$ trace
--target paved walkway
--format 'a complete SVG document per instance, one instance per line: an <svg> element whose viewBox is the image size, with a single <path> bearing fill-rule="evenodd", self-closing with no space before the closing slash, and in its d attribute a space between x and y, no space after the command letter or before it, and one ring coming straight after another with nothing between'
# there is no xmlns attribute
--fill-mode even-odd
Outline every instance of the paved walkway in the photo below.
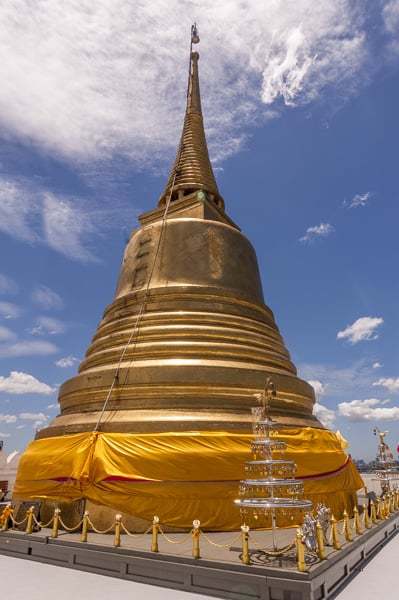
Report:
<svg viewBox="0 0 399 600"><path fill-rule="evenodd" d="M69 600L73 598L77 600L114 600L118 598L127 598L131 600L182 600L199 600L209 598L205 596L142 584L99 575L36 562L22 559L0 556L0 570L1 592L2 598L9 600Z"/></svg>
<svg viewBox="0 0 399 600"><path fill-rule="evenodd" d="M399 547L399 535L396 535L367 565L337 596L337 600L399 600L399 580L398 569Z"/></svg>

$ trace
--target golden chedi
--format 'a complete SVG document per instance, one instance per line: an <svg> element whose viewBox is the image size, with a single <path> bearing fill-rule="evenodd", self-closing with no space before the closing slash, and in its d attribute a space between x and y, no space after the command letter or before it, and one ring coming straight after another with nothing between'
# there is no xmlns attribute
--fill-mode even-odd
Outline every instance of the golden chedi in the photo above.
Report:
<svg viewBox="0 0 399 600"><path fill-rule="evenodd" d="M355 491L363 484L335 434L325 429L312 414L314 395L311 385L299 379L269 307L265 306L255 250L236 224L227 216L208 155L200 98L197 52L191 52L186 113L177 158L157 208L140 216L140 227L134 231L126 248L113 303L107 307L77 375L63 384L59 394L60 414L46 428L41 430L22 456L15 488L15 498L73 502L81 499L147 520L158 514L162 523L186 528L197 517L204 527L226 530L240 526L240 514L233 502L248 454L254 394L262 392L267 377L272 376L278 392L271 406L272 415L281 425L278 437L288 444L288 453L298 465L298 475L305 483L305 495L314 502L323 501L333 507L336 516L352 504Z"/></svg>

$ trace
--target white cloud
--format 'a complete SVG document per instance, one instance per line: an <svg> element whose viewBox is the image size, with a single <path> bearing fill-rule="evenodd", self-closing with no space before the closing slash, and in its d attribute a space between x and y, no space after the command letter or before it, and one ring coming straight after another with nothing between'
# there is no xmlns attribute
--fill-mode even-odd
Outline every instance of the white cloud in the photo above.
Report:
<svg viewBox="0 0 399 600"><path fill-rule="evenodd" d="M308 383L313 387L315 392L316 398L325 394L326 392L326 387L321 381L317 380L308 380Z"/></svg>
<svg viewBox="0 0 399 600"><path fill-rule="evenodd" d="M13 294L17 293L18 289L18 287L14 280L9 277L5 275L0 273L0 294ZM0 192L0 204L2 198Z"/></svg>
<svg viewBox="0 0 399 600"><path fill-rule="evenodd" d="M54 335L64 333L66 329L65 323L56 318L48 317L42 317L36 318L35 326L28 331L33 335L46 335L44 334Z"/></svg>
<svg viewBox="0 0 399 600"><path fill-rule="evenodd" d="M4 317L6 319L13 319L18 318L22 313L22 309L21 311L20 307L13 303L0 301L0 316Z"/></svg>
<svg viewBox="0 0 399 600"><path fill-rule="evenodd" d="M399 377L397 378L381 378L373 383L373 386L380 386L384 387L390 391L393 392L399 392Z"/></svg>
<svg viewBox="0 0 399 600"><path fill-rule="evenodd" d="M16 334L6 327L2 326L0 326L0 342L8 341L17 339L16 338Z"/></svg>
<svg viewBox="0 0 399 600"><path fill-rule="evenodd" d="M357 194L354 196L350 202L346 202L343 204L349 208L349 209L362 207L367 205L372 196L371 192L367 192L363 194Z"/></svg>
<svg viewBox="0 0 399 600"><path fill-rule="evenodd" d="M5 392L13 394L41 394L48 395L54 393L54 388L40 381L30 374L22 372L12 371L8 377L0 376L0 392Z"/></svg>
<svg viewBox="0 0 399 600"><path fill-rule="evenodd" d="M335 421L336 416L335 415L335 411L329 409L320 403L316 402L313 408L313 413L321 422L324 426L331 429Z"/></svg>
<svg viewBox="0 0 399 600"><path fill-rule="evenodd" d="M389 402L389 400L372 399L360 400L354 400L350 402L343 402L338 404L338 412L340 416L345 417L352 421L380 421L399 420L399 407L393 407L385 408L383 405Z"/></svg>
<svg viewBox="0 0 399 600"><path fill-rule="evenodd" d="M27 426L24 424L20 424L16 426L16 429L21 430L19 429L23 429Z"/></svg>
<svg viewBox="0 0 399 600"><path fill-rule="evenodd" d="M379 362L377 361L373 363L372 367L373 369L377 369L382 367L382 364Z"/></svg>
<svg viewBox="0 0 399 600"><path fill-rule="evenodd" d="M384 320L378 317L363 317L356 320L352 325L348 325L345 329L337 333L337 339L347 339L351 344L355 344L361 341L368 340L374 340L378 338L378 334L376 333L376 329L383 324Z"/></svg>
<svg viewBox="0 0 399 600"><path fill-rule="evenodd" d="M318 238L322 238L327 237L334 231L334 227L328 223L320 223L319 225L310 227L307 229L305 235L300 238L299 237L299 241L304 243L313 241Z"/></svg>
<svg viewBox="0 0 399 600"><path fill-rule="evenodd" d="M19 418L22 420L33 421L32 425L34 430L37 430L47 423L48 417L48 416L43 413L39 412L40 413L34 413L27 412L23 413L19 413Z"/></svg>
<svg viewBox="0 0 399 600"><path fill-rule="evenodd" d="M17 421L17 417L16 415L2 414L0 412L0 422L2 422L8 424L14 423Z"/></svg>
<svg viewBox="0 0 399 600"><path fill-rule="evenodd" d="M64 303L61 297L55 291L44 285L41 285L36 287L32 294L32 300L44 309L61 309L64 307Z"/></svg>
<svg viewBox="0 0 399 600"><path fill-rule="evenodd" d="M52 403L54 404L49 404L47 407L48 410L50 410L58 408L58 404L56 403Z"/></svg>
<svg viewBox="0 0 399 600"><path fill-rule="evenodd" d="M346 399L345 396L353 398L355 394L368 394L370 387L375 379L375 373L371 368L368 360L360 360L344 368L338 367L333 364L302 364L298 365L299 374L304 379L308 381L315 380L322 382L327 394L329 398L336 398L338 402Z"/></svg>
<svg viewBox="0 0 399 600"><path fill-rule="evenodd" d="M236 2L205 0L194 5L183 0L149 3L127 3L123 0L98 0L93 8L92 0L33 3L29 0L15 0L0 4L0 22L6 23L0 41L1 66L0 123L5 131L31 141L48 151L77 160L125 155L140 165L147 161L154 162L166 153L175 150L184 102L189 26L194 12L201 26L201 66L206 118L213 155L220 156L236 151L242 143L244 126L253 122L262 100L267 106L280 99L287 105L310 102L322 96L342 99L350 95L366 80L370 72L368 38L365 34L367 11L360 0L320 0L316 7L312 0L297 0L293 2ZM24 234L30 235L29 224Z"/></svg>
<svg viewBox="0 0 399 600"><path fill-rule="evenodd" d="M84 262L92 261L96 261L96 257L83 245L83 240L96 231L92 221L87 213L78 206L78 203L64 198L59 198L47 191L44 198L43 213L43 222L46 239L49 246L53 249L65 255L70 258L80 260Z"/></svg>
<svg viewBox="0 0 399 600"><path fill-rule="evenodd" d="M27 356L44 356L56 353L58 349L54 344L47 341L36 341L22 340L14 343L4 344L0 344L0 358L9 358Z"/></svg>
<svg viewBox="0 0 399 600"><path fill-rule="evenodd" d="M102 207L100 202L81 198L72 198L54 194L30 182L21 179L13 181L0 176L0 231L17 239L34 244L38 243L45 244L54 250L71 259L87 262L94 262L98 260L87 247L94 235L101 235L102 229L120 227L124 215L129 211L129 217L134 216L131 206L127 207L113 199L112 206Z"/></svg>
<svg viewBox="0 0 399 600"><path fill-rule="evenodd" d="M390 45L390 49L395 53L399 52L399 0L391 0L387 2L383 9L383 19L386 31L390 34L391 38Z"/></svg>
<svg viewBox="0 0 399 600"><path fill-rule="evenodd" d="M55 365L61 368L65 368L72 367L77 361L78 363L78 358L75 357L71 355L68 356L60 359L55 362Z"/></svg>
<svg viewBox="0 0 399 600"><path fill-rule="evenodd" d="M41 412L35 413L28 412L24 412L19 414L19 418L23 420L30 420L34 421L38 420L45 421L48 419L48 416Z"/></svg>
<svg viewBox="0 0 399 600"><path fill-rule="evenodd" d="M10 433L0 432L0 439L8 438L12 436L11 435Z"/></svg>

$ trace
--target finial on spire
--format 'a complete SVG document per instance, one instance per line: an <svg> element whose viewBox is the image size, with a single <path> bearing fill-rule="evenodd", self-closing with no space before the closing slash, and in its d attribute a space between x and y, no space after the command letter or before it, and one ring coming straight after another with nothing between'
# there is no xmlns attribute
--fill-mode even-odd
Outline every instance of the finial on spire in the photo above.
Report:
<svg viewBox="0 0 399 600"><path fill-rule="evenodd" d="M199 53L192 50L193 44L198 44L200 40L197 23L191 26L189 70L187 92L187 103L182 135L175 162L165 189L159 201L160 206L165 205L168 197L173 202L200 191L220 209L224 210L224 202L219 193L209 157L204 128L201 104L198 67Z"/></svg>
<svg viewBox="0 0 399 600"><path fill-rule="evenodd" d="M191 27L191 44L198 44L200 41L197 23L195 21L194 23Z"/></svg>

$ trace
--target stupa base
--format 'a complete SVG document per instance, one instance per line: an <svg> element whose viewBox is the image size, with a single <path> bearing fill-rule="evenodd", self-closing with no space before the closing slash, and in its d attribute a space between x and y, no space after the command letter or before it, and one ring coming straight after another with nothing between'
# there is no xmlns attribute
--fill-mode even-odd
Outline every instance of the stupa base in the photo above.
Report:
<svg viewBox="0 0 399 600"><path fill-rule="evenodd" d="M243 465L247 458L251 433L212 432L176 432L152 434L85 433L35 440L28 447L21 459L13 494L20 499L70 502L85 499L96 505L109 507L113 514L123 512L150 523L156 514L164 525L187 528L198 518L207 530L225 531L237 529L240 524L240 512L233 502L238 494L239 481L243 478ZM344 452L336 435L328 430L312 428L280 430L278 436L288 444L287 458L293 459L298 467L297 476L304 481L304 495L315 503L321 502L329 506L336 518L341 518L344 508L351 512L355 494L364 484L355 467Z"/></svg>

